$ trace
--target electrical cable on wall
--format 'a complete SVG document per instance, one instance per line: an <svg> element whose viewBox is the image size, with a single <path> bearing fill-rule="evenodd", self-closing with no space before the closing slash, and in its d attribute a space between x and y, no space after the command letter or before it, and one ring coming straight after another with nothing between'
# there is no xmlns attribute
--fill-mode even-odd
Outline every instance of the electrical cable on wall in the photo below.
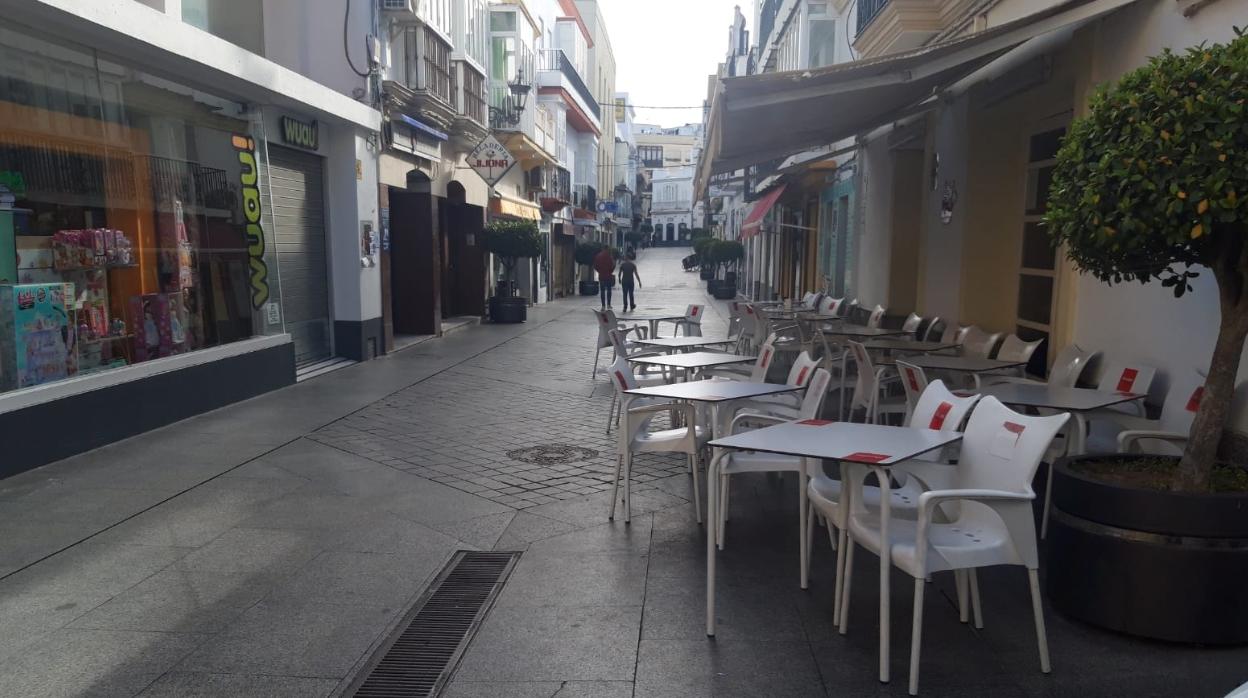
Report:
<svg viewBox="0 0 1248 698"><path fill-rule="evenodd" d="M345 10L343 26L343 47L345 57L350 68L356 75L366 78L370 76L370 72L366 71L361 71L356 68L350 55L349 49L348 34L350 12L352 0L345 0ZM366 56L368 48L366 37L365 41L366 49Z"/></svg>

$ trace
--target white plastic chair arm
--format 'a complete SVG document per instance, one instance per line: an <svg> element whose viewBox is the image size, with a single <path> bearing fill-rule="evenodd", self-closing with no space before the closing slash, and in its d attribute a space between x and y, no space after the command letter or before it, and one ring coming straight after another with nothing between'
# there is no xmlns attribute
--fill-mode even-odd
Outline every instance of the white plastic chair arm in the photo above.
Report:
<svg viewBox="0 0 1248 698"><path fill-rule="evenodd" d="M729 434L736 434L738 425L745 422L751 422L766 423L770 425L786 423L792 420L778 416L752 413L750 414L739 414L734 417L730 425Z"/></svg>
<svg viewBox="0 0 1248 698"><path fill-rule="evenodd" d="M1184 448L1190 436L1186 433L1145 430L1127 430L1119 433L1118 438L1119 453L1132 453L1132 447L1142 440L1158 440L1170 443L1180 448Z"/></svg>
<svg viewBox="0 0 1248 698"><path fill-rule="evenodd" d="M1140 431L1159 431L1160 420L1154 420L1110 408L1091 410L1084 415L1086 422L1111 422L1125 430Z"/></svg>
<svg viewBox="0 0 1248 698"><path fill-rule="evenodd" d="M933 490L922 493L919 498L917 518L921 528L929 521L938 504L949 501L968 500L985 502L992 501L1029 501L1035 498L1034 492L1025 494L1007 491L980 489L956 489L952 490Z"/></svg>
<svg viewBox="0 0 1248 698"><path fill-rule="evenodd" d="M640 338L644 339L648 338L648 329L644 326L639 325L627 326L620 322L617 329L624 335L634 332L636 332Z"/></svg>

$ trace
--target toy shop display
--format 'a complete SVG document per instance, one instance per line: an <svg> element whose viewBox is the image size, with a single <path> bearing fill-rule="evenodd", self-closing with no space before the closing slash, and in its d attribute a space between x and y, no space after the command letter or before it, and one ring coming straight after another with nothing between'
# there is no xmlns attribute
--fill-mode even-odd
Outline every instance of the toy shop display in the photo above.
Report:
<svg viewBox="0 0 1248 698"><path fill-rule="evenodd" d="M74 297L73 284L50 284L12 285L0 286L0 365L4 366L0 374L4 389L29 387L68 377L77 373L76 330L71 321L67 300Z"/></svg>

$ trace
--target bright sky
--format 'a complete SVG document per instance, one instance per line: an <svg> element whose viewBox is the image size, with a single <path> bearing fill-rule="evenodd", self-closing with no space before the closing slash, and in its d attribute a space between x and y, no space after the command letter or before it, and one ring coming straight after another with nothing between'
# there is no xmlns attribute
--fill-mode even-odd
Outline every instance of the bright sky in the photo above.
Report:
<svg viewBox="0 0 1248 698"><path fill-rule="evenodd" d="M740 5L749 23L753 5L751 0L600 0L617 64L616 90L629 93L631 102L638 106L695 106L695 109L637 109L636 122L672 126L702 121L701 105L706 97L708 76L714 73L726 54L734 6Z"/></svg>

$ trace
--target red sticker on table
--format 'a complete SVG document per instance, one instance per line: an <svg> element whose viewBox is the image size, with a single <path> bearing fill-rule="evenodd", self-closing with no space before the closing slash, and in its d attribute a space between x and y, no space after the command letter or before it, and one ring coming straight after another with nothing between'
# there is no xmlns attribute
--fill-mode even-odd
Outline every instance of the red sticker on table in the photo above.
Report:
<svg viewBox="0 0 1248 698"><path fill-rule="evenodd" d="M843 460L867 463L878 463L889 459L890 455L876 453L864 452L857 452L845 456Z"/></svg>
<svg viewBox="0 0 1248 698"><path fill-rule="evenodd" d="M834 423L830 420L810 419L797 422L797 424L801 425L812 426L822 426Z"/></svg>
<svg viewBox="0 0 1248 698"><path fill-rule="evenodd" d="M1203 397L1204 387L1200 386L1195 389L1186 405L1186 410L1190 412L1194 412L1198 411L1201 401Z"/></svg>
<svg viewBox="0 0 1248 698"><path fill-rule="evenodd" d="M1117 387L1117 391L1121 393L1130 393L1133 385L1139 373L1138 369L1127 368L1122 371Z"/></svg>
<svg viewBox="0 0 1248 698"><path fill-rule="evenodd" d="M929 429L938 430L942 429L945 421L953 406L950 402L941 402L932 417L929 425Z"/></svg>

